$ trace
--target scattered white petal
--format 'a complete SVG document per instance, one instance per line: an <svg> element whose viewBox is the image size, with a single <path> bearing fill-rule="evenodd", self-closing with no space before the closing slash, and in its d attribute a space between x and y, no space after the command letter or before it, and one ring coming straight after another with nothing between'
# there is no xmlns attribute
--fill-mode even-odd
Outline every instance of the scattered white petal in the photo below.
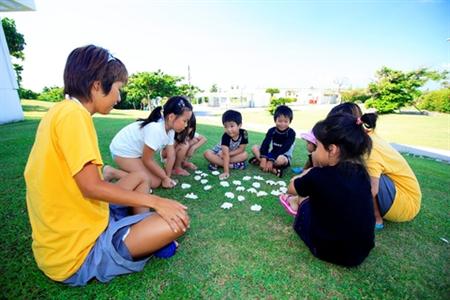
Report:
<svg viewBox="0 0 450 300"><path fill-rule="evenodd" d="M259 182L255 182L251 185L255 188L260 188L261 186L261 184Z"/></svg>
<svg viewBox="0 0 450 300"><path fill-rule="evenodd" d="M207 179L203 179L199 182L203 183L201 184L205 184L209 181Z"/></svg>
<svg viewBox="0 0 450 300"><path fill-rule="evenodd" d="M192 199L198 199L198 196L193 193L189 193L185 195L185 198Z"/></svg>
<svg viewBox="0 0 450 300"><path fill-rule="evenodd" d="M258 191L257 194L258 197L265 196L269 195L266 193L268 192L262 191Z"/></svg>
<svg viewBox="0 0 450 300"><path fill-rule="evenodd" d="M284 194L285 193L287 193L288 188L286 187L281 187L280 186L279 191Z"/></svg>
<svg viewBox="0 0 450 300"><path fill-rule="evenodd" d="M235 185L241 185L241 181L237 180L233 180L233 182L231 182Z"/></svg>
<svg viewBox="0 0 450 300"><path fill-rule="evenodd" d="M278 196L281 194L283 194L278 190L272 190L271 193L271 195Z"/></svg>
<svg viewBox="0 0 450 300"><path fill-rule="evenodd" d="M196 169L195 174L201 174L204 173L200 170L197 170Z"/></svg>
<svg viewBox="0 0 450 300"><path fill-rule="evenodd" d="M226 192L225 194L225 198L226 197L230 199L233 199L234 198L234 194L231 192Z"/></svg>
<svg viewBox="0 0 450 300"><path fill-rule="evenodd" d="M444 242L448 244L450 242L446 239L441 237L440 239Z"/></svg>
<svg viewBox="0 0 450 300"><path fill-rule="evenodd" d="M255 188L249 188L248 190L247 188L247 192L251 193L255 193L256 195L257 191Z"/></svg>
<svg viewBox="0 0 450 300"><path fill-rule="evenodd" d="M241 186L238 186L236 189L236 191L245 191L245 187Z"/></svg>
<svg viewBox="0 0 450 300"><path fill-rule="evenodd" d="M226 209L230 209L233 205L233 204L228 202L224 202L221 206L221 208Z"/></svg>
<svg viewBox="0 0 450 300"><path fill-rule="evenodd" d="M199 175L202 177L206 177L209 175L207 173L203 173Z"/></svg>
<svg viewBox="0 0 450 300"><path fill-rule="evenodd" d="M213 187L211 185L207 185L205 186L204 187L205 192L206 191L211 189Z"/></svg>
<svg viewBox="0 0 450 300"><path fill-rule="evenodd" d="M191 185L187 183L182 183L181 186L182 189L187 189L191 187Z"/></svg>
<svg viewBox="0 0 450 300"><path fill-rule="evenodd" d="M283 181L278 181L275 183L281 186L286 186L286 183Z"/></svg>
<svg viewBox="0 0 450 300"><path fill-rule="evenodd" d="M259 212L262 208L263 207L257 204L253 204L255 205L252 205L250 209L253 211Z"/></svg>
<svg viewBox="0 0 450 300"><path fill-rule="evenodd" d="M211 174L216 176L220 174L220 172L218 171L212 171Z"/></svg>
<svg viewBox="0 0 450 300"><path fill-rule="evenodd" d="M229 187L229 183L226 181L222 181L221 180L220 185L224 187Z"/></svg>
<svg viewBox="0 0 450 300"><path fill-rule="evenodd" d="M251 180L251 176L244 176L243 179L244 181L248 181Z"/></svg>
<svg viewBox="0 0 450 300"><path fill-rule="evenodd" d="M271 186L276 184L276 182L272 180L268 180L267 179L266 184L271 185Z"/></svg>
<svg viewBox="0 0 450 300"><path fill-rule="evenodd" d="M260 176L254 176L252 177L256 180L264 180L264 178Z"/></svg>
<svg viewBox="0 0 450 300"><path fill-rule="evenodd" d="M237 198L239 202L240 200L240 202L245 200L245 197L241 195L240 194Z"/></svg>
<svg viewBox="0 0 450 300"><path fill-rule="evenodd" d="M193 178L197 181L200 180L202 177L199 175L197 175Z"/></svg>

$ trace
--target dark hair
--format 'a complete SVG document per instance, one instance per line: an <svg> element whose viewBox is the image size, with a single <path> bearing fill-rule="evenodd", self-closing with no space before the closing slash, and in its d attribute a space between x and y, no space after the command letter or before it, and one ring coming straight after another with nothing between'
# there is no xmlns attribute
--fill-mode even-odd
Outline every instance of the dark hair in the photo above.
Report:
<svg viewBox="0 0 450 300"><path fill-rule="evenodd" d="M241 125L242 123L242 116L240 112L233 110L228 110L224 112L222 116L222 123L225 124L225 122L234 122L238 125Z"/></svg>
<svg viewBox="0 0 450 300"><path fill-rule="evenodd" d="M326 119L319 122L312 129L313 133L317 140L321 142L326 150L332 144L337 145L340 149L340 162L343 162L351 160L355 160L362 165L363 163L362 155L370 153L372 146L372 142L370 138L363 128L362 123L358 123L358 119L350 114L344 113L337 113L339 114L329 115Z"/></svg>
<svg viewBox="0 0 450 300"><path fill-rule="evenodd" d="M171 112L177 116L181 116L185 111L192 111L192 106L187 97L183 96L174 96L170 98L166 102L163 107L159 106L154 109L146 119L141 118L136 121L142 121L139 128L142 128L148 124L152 122L157 122L162 118L166 119Z"/></svg>
<svg viewBox="0 0 450 300"><path fill-rule="evenodd" d="M274 120L275 122L277 118L281 116L285 116L285 117L289 118L290 122L292 122L293 117L293 113L292 109L285 105L280 105L275 109L274 116Z"/></svg>
<svg viewBox="0 0 450 300"><path fill-rule="evenodd" d="M194 138L196 130L196 118L194 113L193 112L189 121L188 120L188 125L183 131L179 133L175 133L175 140L179 143L184 143L187 138L192 139ZM189 130L192 129L191 131Z"/></svg>
<svg viewBox="0 0 450 300"><path fill-rule="evenodd" d="M64 71L64 93L77 98L81 101L91 101L91 89L95 81L100 81L102 89L105 94L109 94L113 83L118 81L126 83L128 79L128 73L124 64L118 59L112 56L108 50L94 45L87 45L87 46L76 48L68 56Z"/></svg>
<svg viewBox="0 0 450 300"><path fill-rule="evenodd" d="M362 114L362 111L358 105L354 103L350 102L346 102L338 105L332 108L328 114L328 116L340 113L343 113L350 114L357 118L360 118L363 123L365 128L368 129L374 130L376 126L376 122L378 117L376 113L370 113Z"/></svg>

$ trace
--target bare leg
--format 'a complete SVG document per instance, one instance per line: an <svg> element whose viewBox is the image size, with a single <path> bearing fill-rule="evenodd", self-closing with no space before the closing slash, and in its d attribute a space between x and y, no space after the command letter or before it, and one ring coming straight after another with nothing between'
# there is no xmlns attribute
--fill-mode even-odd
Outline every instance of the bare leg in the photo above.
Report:
<svg viewBox="0 0 450 300"><path fill-rule="evenodd" d="M177 175L188 176L191 174L182 168L182 162L186 159L186 155L188 150L189 145L186 143L180 143L175 147L176 157L172 174Z"/></svg>
<svg viewBox="0 0 450 300"><path fill-rule="evenodd" d="M143 172L146 174L147 178L151 183L151 188L156 188L160 186L161 184L161 179L155 175L150 172L144 165L141 158L125 158L117 156L116 155L115 160L116 164L123 170L129 172Z"/></svg>
<svg viewBox="0 0 450 300"><path fill-rule="evenodd" d="M103 168L103 178L104 180L109 182L113 180L118 180L127 175L128 175L128 172L122 171L124 170L117 169L111 166L107 165L106 164Z"/></svg>
<svg viewBox="0 0 450 300"><path fill-rule="evenodd" d="M374 212L376 224L383 224L383 219L380 212L378 202L377 196L376 196L373 198Z"/></svg>
<svg viewBox="0 0 450 300"><path fill-rule="evenodd" d="M116 184L121 187L127 190L131 190L138 191L144 193L148 193L150 189L150 181L147 175L143 172L132 172L121 178ZM132 207L133 214L137 214L150 211L145 207Z"/></svg>

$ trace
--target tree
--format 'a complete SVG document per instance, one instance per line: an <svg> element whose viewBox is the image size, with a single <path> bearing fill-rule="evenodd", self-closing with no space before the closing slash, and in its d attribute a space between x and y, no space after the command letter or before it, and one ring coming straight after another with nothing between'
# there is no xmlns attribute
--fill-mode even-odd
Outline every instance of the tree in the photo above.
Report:
<svg viewBox="0 0 450 300"><path fill-rule="evenodd" d="M18 60L22 61L26 58L23 51L26 44L23 34L19 33L16 28L15 21L12 19L6 18L2 18L2 24L3 28L10 55ZM21 75L23 68L21 64L15 63L14 62L13 67L16 73L19 86L20 88L22 78Z"/></svg>
<svg viewBox="0 0 450 300"><path fill-rule="evenodd" d="M38 100L53 102L58 102L64 99L64 89L61 87L53 86L55 87L44 87L42 92L38 95Z"/></svg>
<svg viewBox="0 0 450 300"><path fill-rule="evenodd" d="M365 88L355 88L357 89L352 89L344 90L340 92L342 101L345 102L359 102L363 103L370 98L370 96Z"/></svg>
<svg viewBox="0 0 450 300"><path fill-rule="evenodd" d="M279 105L285 105L285 104L294 102L298 99L294 98L271 98L271 99L268 110L271 115L273 115L276 109Z"/></svg>
<svg viewBox="0 0 450 300"><path fill-rule="evenodd" d="M211 94L212 93L215 93L219 91L217 84L213 84L210 89Z"/></svg>
<svg viewBox="0 0 450 300"><path fill-rule="evenodd" d="M368 88L370 99L366 101L366 106L376 108L378 113L380 114L393 112L407 105L415 105L414 101L423 93L419 90L424 84L430 80L438 81L446 78L448 72L440 72L429 70L426 68L422 68L409 72L404 72L383 67L375 73L377 77L376 81L369 84Z"/></svg>
<svg viewBox="0 0 450 300"><path fill-rule="evenodd" d="M269 94L270 94L270 98L272 99L274 95L274 94L278 94L280 92L278 88L267 88L265 92Z"/></svg>

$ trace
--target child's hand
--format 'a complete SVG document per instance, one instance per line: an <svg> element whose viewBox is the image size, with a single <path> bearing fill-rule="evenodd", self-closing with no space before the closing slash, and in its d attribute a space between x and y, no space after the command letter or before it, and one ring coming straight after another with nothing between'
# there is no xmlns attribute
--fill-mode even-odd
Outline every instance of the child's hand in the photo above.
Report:
<svg viewBox="0 0 450 300"><path fill-rule="evenodd" d="M165 177L167 178L164 178L162 182L162 186L165 188L172 188L176 185L176 181L173 180L169 177Z"/></svg>
<svg viewBox="0 0 450 300"><path fill-rule="evenodd" d="M225 172L219 175L219 179L222 180L229 178L229 173L227 172Z"/></svg>
<svg viewBox="0 0 450 300"><path fill-rule="evenodd" d="M272 172L273 168L273 162L271 161L267 161L265 168L264 170L263 168L263 171L268 172Z"/></svg>
<svg viewBox="0 0 450 300"><path fill-rule="evenodd" d="M262 158L260 162L260 169L264 170L266 168L267 160L264 158Z"/></svg>
<svg viewBox="0 0 450 300"><path fill-rule="evenodd" d="M189 226L189 218L186 211L187 207L175 201L168 199L164 198L160 198L154 203L153 207L156 211L169 225L174 232L182 231L186 231Z"/></svg>

